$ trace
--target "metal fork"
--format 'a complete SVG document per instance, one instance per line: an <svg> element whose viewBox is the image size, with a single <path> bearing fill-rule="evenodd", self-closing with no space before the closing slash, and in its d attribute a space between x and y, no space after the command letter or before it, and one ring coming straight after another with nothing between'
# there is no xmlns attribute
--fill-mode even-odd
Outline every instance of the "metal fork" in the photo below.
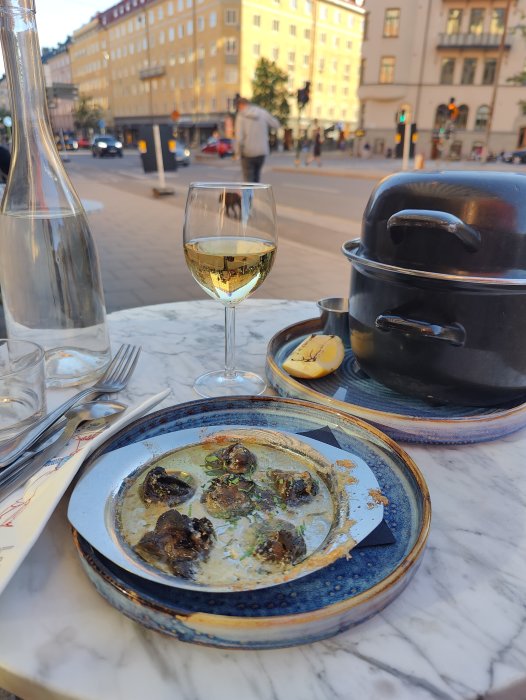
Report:
<svg viewBox="0 0 526 700"><path fill-rule="evenodd" d="M41 436L43 432L65 414L71 407L89 397L94 398L102 394L118 392L125 388L136 366L140 352L140 347L124 344L119 349L103 376L92 386L81 391L69 399L49 414L45 416L18 435L5 441L0 444L0 468L6 467L30 447Z"/></svg>

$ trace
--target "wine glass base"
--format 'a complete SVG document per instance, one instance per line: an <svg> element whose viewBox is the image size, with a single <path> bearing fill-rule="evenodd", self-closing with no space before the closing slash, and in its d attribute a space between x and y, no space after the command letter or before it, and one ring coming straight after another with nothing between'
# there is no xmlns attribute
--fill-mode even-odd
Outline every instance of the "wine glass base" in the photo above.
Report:
<svg viewBox="0 0 526 700"><path fill-rule="evenodd" d="M202 375L195 380L193 387L197 393L206 398L212 398L224 396L259 395L265 391L267 385L264 379L252 372L237 370L231 375L225 375L224 370L217 370Z"/></svg>

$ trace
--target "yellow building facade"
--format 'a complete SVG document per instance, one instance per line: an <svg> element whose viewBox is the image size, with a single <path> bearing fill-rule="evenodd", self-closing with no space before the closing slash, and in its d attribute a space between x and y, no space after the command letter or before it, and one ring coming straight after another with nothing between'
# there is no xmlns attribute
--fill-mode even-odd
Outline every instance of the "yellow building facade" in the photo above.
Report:
<svg viewBox="0 0 526 700"><path fill-rule="evenodd" d="M310 100L302 114L305 125L315 120L324 127L337 123L348 130L357 126L359 109L357 96L364 15L361 3L353 0L122 0L73 34L71 57L73 79L81 94L89 96L104 110L104 124L132 138L141 124L174 122L187 138L202 141L215 130L228 133L232 126L236 94L251 97L252 81L258 60L262 57L272 60L287 73L291 111L290 128L297 125L297 90L310 81Z"/></svg>

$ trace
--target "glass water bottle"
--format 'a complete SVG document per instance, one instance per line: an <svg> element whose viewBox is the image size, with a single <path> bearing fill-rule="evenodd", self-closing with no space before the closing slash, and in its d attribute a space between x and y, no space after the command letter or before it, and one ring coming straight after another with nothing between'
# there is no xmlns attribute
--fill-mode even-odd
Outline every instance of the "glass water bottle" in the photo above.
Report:
<svg viewBox="0 0 526 700"><path fill-rule="evenodd" d="M0 280L8 337L33 341L45 348L48 386L70 386L94 379L109 362L110 350L103 293L96 250L89 229L86 215L58 154L50 125L35 16L34 0L0 0L0 37L10 92L13 124L13 141L10 173L0 210Z"/></svg>

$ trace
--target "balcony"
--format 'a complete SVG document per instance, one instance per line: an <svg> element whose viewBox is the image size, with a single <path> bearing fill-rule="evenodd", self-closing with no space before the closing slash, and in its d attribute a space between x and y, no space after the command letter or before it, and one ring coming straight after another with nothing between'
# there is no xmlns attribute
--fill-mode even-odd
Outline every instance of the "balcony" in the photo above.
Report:
<svg viewBox="0 0 526 700"><path fill-rule="evenodd" d="M468 33L440 33L437 46L438 49L450 49L454 48L463 49L471 49L494 50L499 48L502 36L502 33L484 33L480 34ZM511 49L511 41L509 37L505 38L505 49Z"/></svg>
<svg viewBox="0 0 526 700"><path fill-rule="evenodd" d="M165 75L165 67L162 65L158 65L156 66L150 66L146 68L139 71L139 76L141 80L147 80L159 77Z"/></svg>

